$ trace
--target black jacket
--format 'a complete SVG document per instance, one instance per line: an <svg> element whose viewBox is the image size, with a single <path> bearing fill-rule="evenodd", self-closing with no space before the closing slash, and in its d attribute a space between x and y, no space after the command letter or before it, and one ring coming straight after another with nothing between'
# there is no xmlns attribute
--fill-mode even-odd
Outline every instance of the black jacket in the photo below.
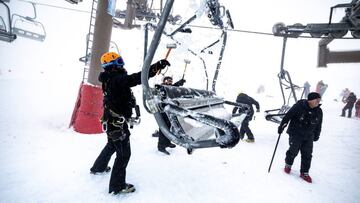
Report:
<svg viewBox="0 0 360 203"><path fill-rule="evenodd" d="M288 126L287 133L291 136L301 136L305 140L311 139L317 141L319 138L321 130L323 113L320 105L314 108L310 108L306 99L302 99L292 106L283 118L281 122L280 126L289 123L289 128Z"/></svg>
<svg viewBox="0 0 360 203"><path fill-rule="evenodd" d="M135 86L141 84L141 71L130 75L128 75L125 69L118 69L114 71L109 71L101 72L99 76L99 81L102 82L102 87L104 94L104 107L110 109L119 115L123 116L127 119L131 117L132 113L132 108L136 106L136 101L130 88Z"/></svg>
<svg viewBox="0 0 360 203"><path fill-rule="evenodd" d="M253 106L251 105L255 105L257 110L261 109L259 104L256 100L244 93L240 93L237 97L236 102L239 103L245 104L249 105L250 109L250 111L248 115L246 116L251 120L253 116L254 112ZM235 107L232 112L233 114L236 113L237 107ZM239 110L240 111L241 111L240 107ZM240 112L238 113L242 113L244 112Z"/></svg>
<svg viewBox="0 0 360 203"><path fill-rule="evenodd" d="M357 99L355 94L352 93L347 97L346 102L348 103L345 105L352 108L354 105Z"/></svg>
<svg viewBox="0 0 360 203"><path fill-rule="evenodd" d="M114 66L108 68L105 72L101 72L98 79L102 84L102 88L104 96L103 104L104 106L104 115L108 114L106 111L110 109L121 116L123 116L127 119L131 117L132 113L132 108L136 107L136 101L130 88L141 84L141 71L128 75L126 69L119 67ZM150 66L149 77L154 77L158 71L171 64L165 60L160 60Z"/></svg>

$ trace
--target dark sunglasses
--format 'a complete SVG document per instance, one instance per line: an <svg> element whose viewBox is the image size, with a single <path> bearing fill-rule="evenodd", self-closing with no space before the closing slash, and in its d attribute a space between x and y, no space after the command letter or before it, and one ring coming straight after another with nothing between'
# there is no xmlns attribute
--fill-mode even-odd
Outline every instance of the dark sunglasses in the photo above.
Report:
<svg viewBox="0 0 360 203"><path fill-rule="evenodd" d="M122 58L123 57L120 57L108 63L102 64L102 68L107 68L107 67L112 65L119 66L124 66L124 62Z"/></svg>

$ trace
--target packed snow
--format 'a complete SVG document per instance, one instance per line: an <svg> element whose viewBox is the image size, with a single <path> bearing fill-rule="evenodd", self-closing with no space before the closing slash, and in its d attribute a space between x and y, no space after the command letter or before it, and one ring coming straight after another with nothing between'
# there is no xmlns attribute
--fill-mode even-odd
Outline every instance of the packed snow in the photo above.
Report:
<svg viewBox="0 0 360 203"><path fill-rule="evenodd" d="M150 136L158 127L153 116L141 108L142 122L131 131L132 154L127 170L127 182L134 184L136 188L135 193L114 196L108 194L109 174L93 175L88 172L106 142L106 134L81 134L68 127L83 73L83 64L77 60L85 54L85 37L88 31L89 13L37 5L38 19L45 25L47 35L44 43L20 37L11 43L0 41L0 133L0 203L27 202L172 202L338 202L355 203L359 201L360 175L360 119L339 117L344 104L338 100L342 89L348 88L360 97L359 64L331 64L326 68L316 68L317 47L319 39L289 39L285 65L295 83L301 86L308 80L313 91L318 80L324 80L329 86L323 97L322 104L324 115L322 132L319 141L315 143L310 174L314 181L311 185L299 178L300 156L296 157L291 175L283 173L285 153L288 147L288 135L282 133L270 174L268 169L277 138L277 124L265 120L263 111L280 107L282 102L277 76L279 71L282 42L281 38L230 31L216 90L218 95L234 102L239 91L246 92L260 103L261 110L249 124L255 136L255 143L241 142L231 149L212 148L195 150L192 155L188 155L185 149L179 146L170 150L170 157L157 151L157 138ZM234 0L220 2L230 9L236 29L270 32L272 25L282 20L287 24L302 23L327 22L330 7L347 1L302 1L296 3L284 0L239 2ZM113 29L112 41L117 42L129 73L140 71L142 67L144 30L140 28L131 30ZM176 81L182 77L185 58L191 60L185 78L185 87L205 88L203 70L200 61L180 47L172 52L169 58L171 65L167 74L172 75ZM78 10L91 11L91 1L85 1L76 6L60 1L38 0L34 2L61 6ZM329 45L332 50L360 49L360 40L338 40ZM32 12L24 1L13 1L9 3L12 12ZM219 33L206 30L197 44L209 44L219 37ZM194 10L200 2L194 0L184 1L175 1L174 8L182 7ZM158 60L165 56L167 39L163 38L153 61ZM142 107L142 86L133 88L138 103ZM215 47L213 56L206 56L210 62L218 60ZM157 76L149 82L152 85L161 81L162 76ZM213 74L214 63L209 63L209 73ZM255 92L261 85L266 89L261 93ZM184 35L184 41L193 39ZM337 11L337 15L342 15L343 11ZM109 164L111 168L115 155Z"/></svg>

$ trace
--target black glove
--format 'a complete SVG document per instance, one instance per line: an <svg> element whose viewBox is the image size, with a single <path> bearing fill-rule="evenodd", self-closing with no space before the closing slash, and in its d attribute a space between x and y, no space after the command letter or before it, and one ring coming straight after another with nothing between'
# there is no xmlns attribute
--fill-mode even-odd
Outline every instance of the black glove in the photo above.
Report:
<svg viewBox="0 0 360 203"><path fill-rule="evenodd" d="M284 129L282 126L279 126L278 129L278 134L282 134L282 133Z"/></svg>
<svg viewBox="0 0 360 203"><path fill-rule="evenodd" d="M314 136L314 140L313 141L315 142L319 140L319 136Z"/></svg>
<svg viewBox="0 0 360 203"><path fill-rule="evenodd" d="M161 70L162 69L163 69L167 66L171 66L171 64L165 59L163 59L157 62Z"/></svg>
<svg viewBox="0 0 360 203"><path fill-rule="evenodd" d="M186 81L185 79L181 79L179 82L181 83L182 86Z"/></svg>
<svg viewBox="0 0 360 203"><path fill-rule="evenodd" d="M180 80L173 85L174 86L179 86L177 87L182 86L183 86L186 81L185 79L182 79Z"/></svg>
<svg viewBox="0 0 360 203"><path fill-rule="evenodd" d="M170 66L170 63L165 59L163 59L151 65L149 75L151 77L155 76L157 72L163 69L167 66Z"/></svg>
<svg viewBox="0 0 360 203"><path fill-rule="evenodd" d="M260 112L260 109L257 109L256 112Z"/></svg>
<svg viewBox="0 0 360 203"><path fill-rule="evenodd" d="M280 126L278 128L278 134L282 134L283 131L287 125L288 124L280 124Z"/></svg>

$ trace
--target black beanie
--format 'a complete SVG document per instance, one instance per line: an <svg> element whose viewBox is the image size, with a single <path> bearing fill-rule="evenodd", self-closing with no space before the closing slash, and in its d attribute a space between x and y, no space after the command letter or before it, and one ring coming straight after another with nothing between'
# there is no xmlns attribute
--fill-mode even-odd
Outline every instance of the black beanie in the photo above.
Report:
<svg viewBox="0 0 360 203"><path fill-rule="evenodd" d="M320 94L316 92L312 92L308 94L308 96L307 100L310 100L308 101L316 99L321 98Z"/></svg>
<svg viewBox="0 0 360 203"><path fill-rule="evenodd" d="M164 82L167 80L171 79L172 81L173 78L169 76L165 76L163 79L163 83Z"/></svg>

